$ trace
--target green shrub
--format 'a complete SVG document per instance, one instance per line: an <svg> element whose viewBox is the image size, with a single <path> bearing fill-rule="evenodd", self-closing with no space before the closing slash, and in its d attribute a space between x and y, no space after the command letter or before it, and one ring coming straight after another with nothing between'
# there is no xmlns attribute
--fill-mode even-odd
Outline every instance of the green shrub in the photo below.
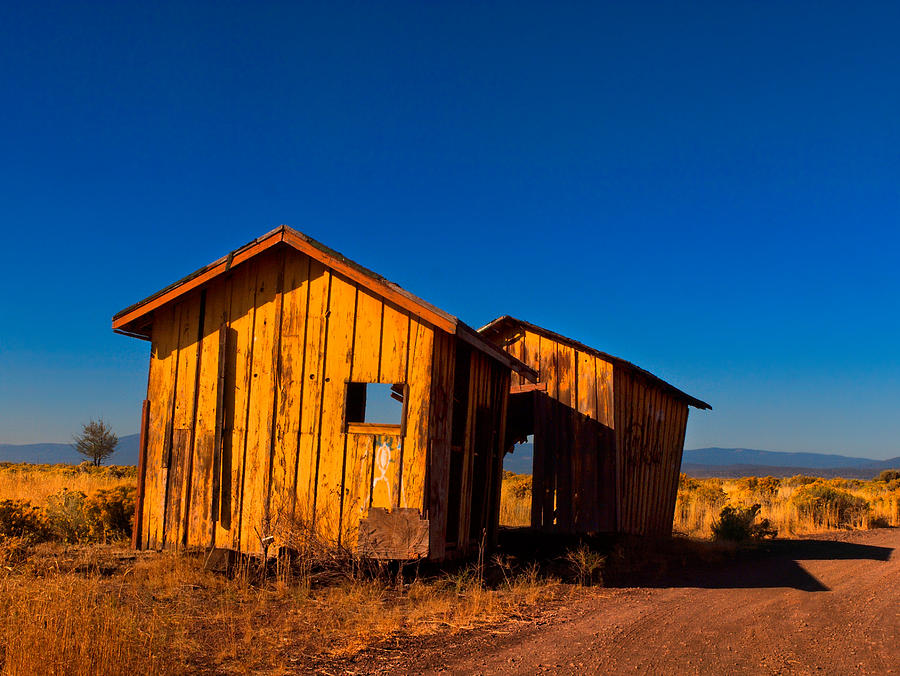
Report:
<svg viewBox="0 0 900 676"><path fill-rule="evenodd" d="M792 502L802 513L821 523L826 523L830 520L834 520L837 526L847 526L863 518L868 512L870 508L868 501L863 498L838 489L821 482L817 482L801 487L792 498Z"/></svg>
<svg viewBox="0 0 900 676"><path fill-rule="evenodd" d="M820 480L819 478L806 475L796 475L783 481L785 485L793 487L803 486L814 483Z"/></svg>
<svg viewBox="0 0 900 676"><path fill-rule="evenodd" d="M84 503L84 512L89 526L91 538L105 541L115 538L130 537L135 506L136 487L128 485L122 485L110 489L100 490L91 495Z"/></svg>
<svg viewBox="0 0 900 676"><path fill-rule="evenodd" d="M584 543L576 548L570 549L565 556L565 560L569 563L582 586L590 586L596 582L602 585L603 581L602 573L607 557L592 549Z"/></svg>
<svg viewBox="0 0 900 676"><path fill-rule="evenodd" d="M49 540L52 536L52 529L43 513L26 501L5 499L0 502L0 542L9 539L15 539L27 544Z"/></svg>
<svg viewBox="0 0 900 676"><path fill-rule="evenodd" d="M44 510L47 517L57 538L66 542L76 543L86 541L90 537L91 527L85 512L85 506L86 494L80 491L70 491L65 489L59 493L49 496Z"/></svg>
<svg viewBox="0 0 900 676"><path fill-rule="evenodd" d="M99 490L88 496L83 492L65 490L48 498L45 514L57 537L67 542L101 541L106 542L111 539L129 537L131 533L136 491L134 486L123 485L108 489Z"/></svg>
<svg viewBox="0 0 900 676"><path fill-rule="evenodd" d="M892 481L900 480L900 470L896 469L888 469L880 472L878 476L874 480L887 483Z"/></svg>
<svg viewBox="0 0 900 676"><path fill-rule="evenodd" d="M760 539L766 537L775 537L777 532L771 525L768 519L762 519L758 524L754 522L761 508L760 504L755 504L750 507L739 507L725 506L721 511L718 519L712 526L713 535L716 540L724 540L738 542L753 539Z"/></svg>

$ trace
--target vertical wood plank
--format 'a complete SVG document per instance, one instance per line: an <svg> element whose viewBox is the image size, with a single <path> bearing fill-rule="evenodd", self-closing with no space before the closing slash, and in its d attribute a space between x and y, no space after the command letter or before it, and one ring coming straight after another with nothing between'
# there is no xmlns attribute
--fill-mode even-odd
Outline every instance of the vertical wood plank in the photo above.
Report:
<svg viewBox="0 0 900 676"><path fill-rule="evenodd" d="M381 344L381 356L379 370L379 382L386 383L403 383L406 375L407 347L408 343L410 318L408 314L389 303L385 303L383 310Z"/></svg>
<svg viewBox="0 0 900 676"><path fill-rule="evenodd" d="M432 360L432 381L430 403L428 490L429 546L430 556L438 560L443 559L446 553L447 508L448 500L453 390L454 386L455 338L440 330L435 330L433 341Z"/></svg>
<svg viewBox="0 0 900 676"><path fill-rule="evenodd" d="M595 364L596 360L593 356L582 351L577 351L577 409L579 413L598 421L597 404L598 383Z"/></svg>
<svg viewBox="0 0 900 676"><path fill-rule="evenodd" d="M270 497L270 520L273 533L276 537L276 545L285 544L285 540L291 537L295 527L294 516L303 386L307 303L309 291L310 260L306 255L288 251L284 264L280 337L280 348L277 383L276 408L272 478Z"/></svg>
<svg viewBox="0 0 900 676"><path fill-rule="evenodd" d="M307 527L312 527L316 485L317 481L318 437L320 425L322 395L326 323L325 318L328 307L328 296L332 274L320 263L311 259L309 269L309 286L302 394L296 497L295 520Z"/></svg>
<svg viewBox="0 0 900 676"><path fill-rule="evenodd" d="M239 550L241 541L240 536L243 477L250 388L252 375L252 354L257 270L258 261L250 261L235 270L230 282L229 325L227 329L224 408L225 408L221 475L219 520L215 536L216 545Z"/></svg>
<svg viewBox="0 0 900 676"><path fill-rule="evenodd" d="M250 373L240 533L241 550L247 552L262 552L262 539L270 535L266 515L266 506L271 453L274 398L277 360L276 355L279 328L280 292L279 285L283 275L283 252L259 257L253 323L253 340L249 351Z"/></svg>
<svg viewBox="0 0 900 676"><path fill-rule="evenodd" d="M187 510L187 497L186 493L196 406L195 391L199 352L198 337L200 317L200 294L196 293L184 299L180 305L180 311L176 389L173 413L173 434L168 477L167 503L164 539L167 546L178 547L184 542L185 534L184 516Z"/></svg>
<svg viewBox="0 0 900 676"><path fill-rule="evenodd" d="M219 449L215 448L220 417L218 411L220 394L219 375L222 367L220 363L222 335L221 328L227 321L227 290L224 280L217 280L207 288L203 322L203 335L201 339L195 432L188 528L188 542L193 545L211 546L213 530L211 520L214 483L218 481L214 460Z"/></svg>
<svg viewBox="0 0 900 676"><path fill-rule="evenodd" d="M373 439L373 465L371 495L371 507L393 510L396 507L399 489L400 466L401 456L401 437L391 435L375 435Z"/></svg>
<svg viewBox="0 0 900 676"><path fill-rule="evenodd" d="M528 331L524 333L523 346L523 359L524 363L539 373L541 382L546 382L546 376L542 371L540 342L540 338L538 334Z"/></svg>
<svg viewBox="0 0 900 676"><path fill-rule="evenodd" d="M553 399L559 399L559 387L560 385L557 373L557 346L556 342L543 336L539 336L540 362L540 377L541 381L546 383L547 387L546 395Z"/></svg>
<svg viewBox="0 0 900 676"><path fill-rule="evenodd" d="M577 405L576 394L576 384L577 380L575 352L573 348L565 345L557 344L557 357L556 378L558 382L556 398L562 405L573 409Z"/></svg>
<svg viewBox="0 0 900 676"><path fill-rule="evenodd" d="M382 314L383 304L380 298L376 297L365 289L359 288L357 298L356 322L354 334L354 342L352 376L353 382L379 382L379 364L382 341Z"/></svg>
<svg viewBox="0 0 900 676"><path fill-rule="evenodd" d="M408 400L405 405L406 417L405 436L403 442L403 462L401 470L401 487L399 504L400 508L416 508L424 515L425 509L424 501L428 454L428 426L430 418L430 401L433 343L434 329L420 320L411 320L409 334L409 357L407 366Z"/></svg>
<svg viewBox="0 0 900 676"><path fill-rule="evenodd" d="M372 496L371 491L373 482L374 446L374 436L367 434L362 435L348 435L347 444L347 454L344 485L345 491L341 516L342 524L341 542L349 546L355 546L358 540L358 529L360 521L367 515Z"/></svg>
<svg viewBox="0 0 900 676"><path fill-rule="evenodd" d="M150 402L150 417L147 446L147 465L149 469L146 483L145 504L143 519L144 547L155 549L162 546L163 504L167 479L167 435L170 425L177 356L178 323L174 305L157 310L154 324L148 382L148 398Z"/></svg>
<svg viewBox="0 0 900 676"><path fill-rule="evenodd" d="M344 454L346 437L343 421L346 384L349 378L352 360L356 295L356 287L347 278L332 272L326 328L324 376L321 410L321 426L319 438L318 468L316 480L315 525L317 534L327 542L339 543L341 520L340 512L343 489Z"/></svg>
<svg viewBox="0 0 900 676"><path fill-rule="evenodd" d="M134 515L132 521L132 548L137 549L143 548L143 519L147 461L147 447L150 403L149 399L145 399L142 404L142 408L140 428L138 469L137 486Z"/></svg>

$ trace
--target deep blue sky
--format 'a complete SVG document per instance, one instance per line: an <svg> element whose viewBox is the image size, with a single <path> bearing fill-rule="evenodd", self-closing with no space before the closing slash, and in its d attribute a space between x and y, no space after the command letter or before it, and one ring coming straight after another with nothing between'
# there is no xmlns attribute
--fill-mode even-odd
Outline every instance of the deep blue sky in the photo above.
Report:
<svg viewBox="0 0 900 676"><path fill-rule="evenodd" d="M90 416L103 415L122 435L136 431L146 380L149 344L111 333L111 314L281 223L293 225L478 327L499 314L515 314L637 363L712 404L715 411L691 415L686 447L717 445L886 457L900 455L900 282L898 276L900 193L900 11L897 4L799 3L361 3L356 5L283 3L67 4L3 3L0 7L0 299L0 442L65 441Z"/></svg>

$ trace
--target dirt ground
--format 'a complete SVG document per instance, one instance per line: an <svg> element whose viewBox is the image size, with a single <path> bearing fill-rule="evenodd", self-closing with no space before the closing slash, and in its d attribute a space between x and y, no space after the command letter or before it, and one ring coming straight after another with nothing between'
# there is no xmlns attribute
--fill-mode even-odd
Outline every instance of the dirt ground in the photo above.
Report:
<svg viewBox="0 0 900 676"><path fill-rule="evenodd" d="M900 674L900 553L900 528L823 535L803 540L774 541L765 554L714 566L702 566L661 579L651 587L598 589L566 607L551 608L536 619L453 636L435 636L423 642L379 646L347 663L323 670L332 673L392 673L531 674L535 673L770 674Z"/></svg>

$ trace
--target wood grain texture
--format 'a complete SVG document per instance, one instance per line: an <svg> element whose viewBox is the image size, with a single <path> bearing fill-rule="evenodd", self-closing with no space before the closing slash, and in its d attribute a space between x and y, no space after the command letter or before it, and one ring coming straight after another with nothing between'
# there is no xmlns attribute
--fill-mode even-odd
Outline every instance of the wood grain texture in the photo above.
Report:
<svg viewBox="0 0 900 676"><path fill-rule="evenodd" d="M339 274L332 274L329 298L321 411L321 426L319 438L318 466L316 482L315 523L316 533L326 542L339 544L341 523L341 509L345 446L346 438L343 421L346 386L351 371L356 300L356 286Z"/></svg>
<svg viewBox="0 0 900 676"><path fill-rule="evenodd" d="M215 540L218 546L239 549L241 542L241 516L247 427L252 376L252 355L257 272L257 261L251 261L248 265L237 269L231 280L231 297L229 307L229 328L226 349L225 406L220 497L220 515Z"/></svg>
<svg viewBox="0 0 900 676"><path fill-rule="evenodd" d="M356 435L350 434L347 439L346 467L343 488L344 493L341 517L341 542L351 545L358 541L358 530L360 521L368 515L372 494L374 455L374 434Z"/></svg>
<svg viewBox="0 0 900 676"><path fill-rule="evenodd" d="M447 507L448 503L451 429L452 422L455 354L456 339L441 330L436 330L433 337L430 398L427 493L427 514L429 521L429 546L430 556L439 560L444 558L446 550Z"/></svg>
<svg viewBox="0 0 900 676"><path fill-rule="evenodd" d="M228 320L228 301L225 281L219 278L207 289L204 306L203 331L200 347L199 375L197 386L197 404L187 536L188 543L205 547L212 546L213 529L210 522L213 506L213 486L219 480L216 472L215 459L220 449L216 448L217 439L221 442L217 427L221 419L218 411L219 403L219 376L223 365L220 361L224 356L221 346L224 334L221 328Z"/></svg>
<svg viewBox="0 0 900 676"><path fill-rule="evenodd" d="M433 343L434 329L418 320L410 320L408 351L408 373L405 379L408 384L408 400L406 404L406 419L401 476L401 484L399 507L418 509L424 517L425 511L424 501L428 454L428 432L430 417L430 403Z"/></svg>
<svg viewBox="0 0 900 676"><path fill-rule="evenodd" d="M405 383L408 349L410 316L405 312L386 302L383 311L381 341L381 353L379 369L379 382L386 383Z"/></svg>
<svg viewBox="0 0 900 676"><path fill-rule="evenodd" d="M331 275L329 271L316 261L311 261L309 269L309 292L308 297L301 412L295 512L294 519L309 528L313 526L315 497L317 481L318 437L321 419L322 388L324 384L324 362L326 323Z"/></svg>
<svg viewBox="0 0 900 676"><path fill-rule="evenodd" d="M169 306L158 311L156 325L154 325L148 383L148 399L150 403L150 419L147 438L147 461L148 473L146 481L143 521L143 548L157 549L163 545L161 541L168 459L167 434L170 427L177 357L178 324L174 306Z"/></svg>
<svg viewBox="0 0 900 676"><path fill-rule="evenodd" d="M240 530L241 551L260 552L262 539L271 535L266 510L271 453L274 397L276 381L277 352L280 327L281 283L283 272L283 253L272 253L259 260L259 269L256 278L252 344L249 351L250 371Z"/></svg>
<svg viewBox="0 0 900 676"><path fill-rule="evenodd" d="M178 547L182 545L186 536L184 527L187 504L188 467L192 444L195 415L195 393L199 351L198 338L201 299L198 293L185 298L179 305L179 330L177 367L173 413L173 433L170 453L164 534L165 547Z"/></svg>
<svg viewBox="0 0 900 676"><path fill-rule="evenodd" d="M352 381L365 383L378 382L379 378L379 368L382 340L382 319L383 303L381 299L362 289L358 288L352 371Z"/></svg>
<svg viewBox="0 0 900 676"><path fill-rule="evenodd" d="M402 440L400 436L377 435L373 437L373 463L371 497L371 508L396 509L398 499Z"/></svg>
<svg viewBox="0 0 900 676"><path fill-rule="evenodd" d="M310 259L304 255L289 252L285 257L283 285L277 387L271 485L269 499L269 519L276 546L287 544L295 528L294 515L296 497L304 371L304 362L309 284Z"/></svg>

